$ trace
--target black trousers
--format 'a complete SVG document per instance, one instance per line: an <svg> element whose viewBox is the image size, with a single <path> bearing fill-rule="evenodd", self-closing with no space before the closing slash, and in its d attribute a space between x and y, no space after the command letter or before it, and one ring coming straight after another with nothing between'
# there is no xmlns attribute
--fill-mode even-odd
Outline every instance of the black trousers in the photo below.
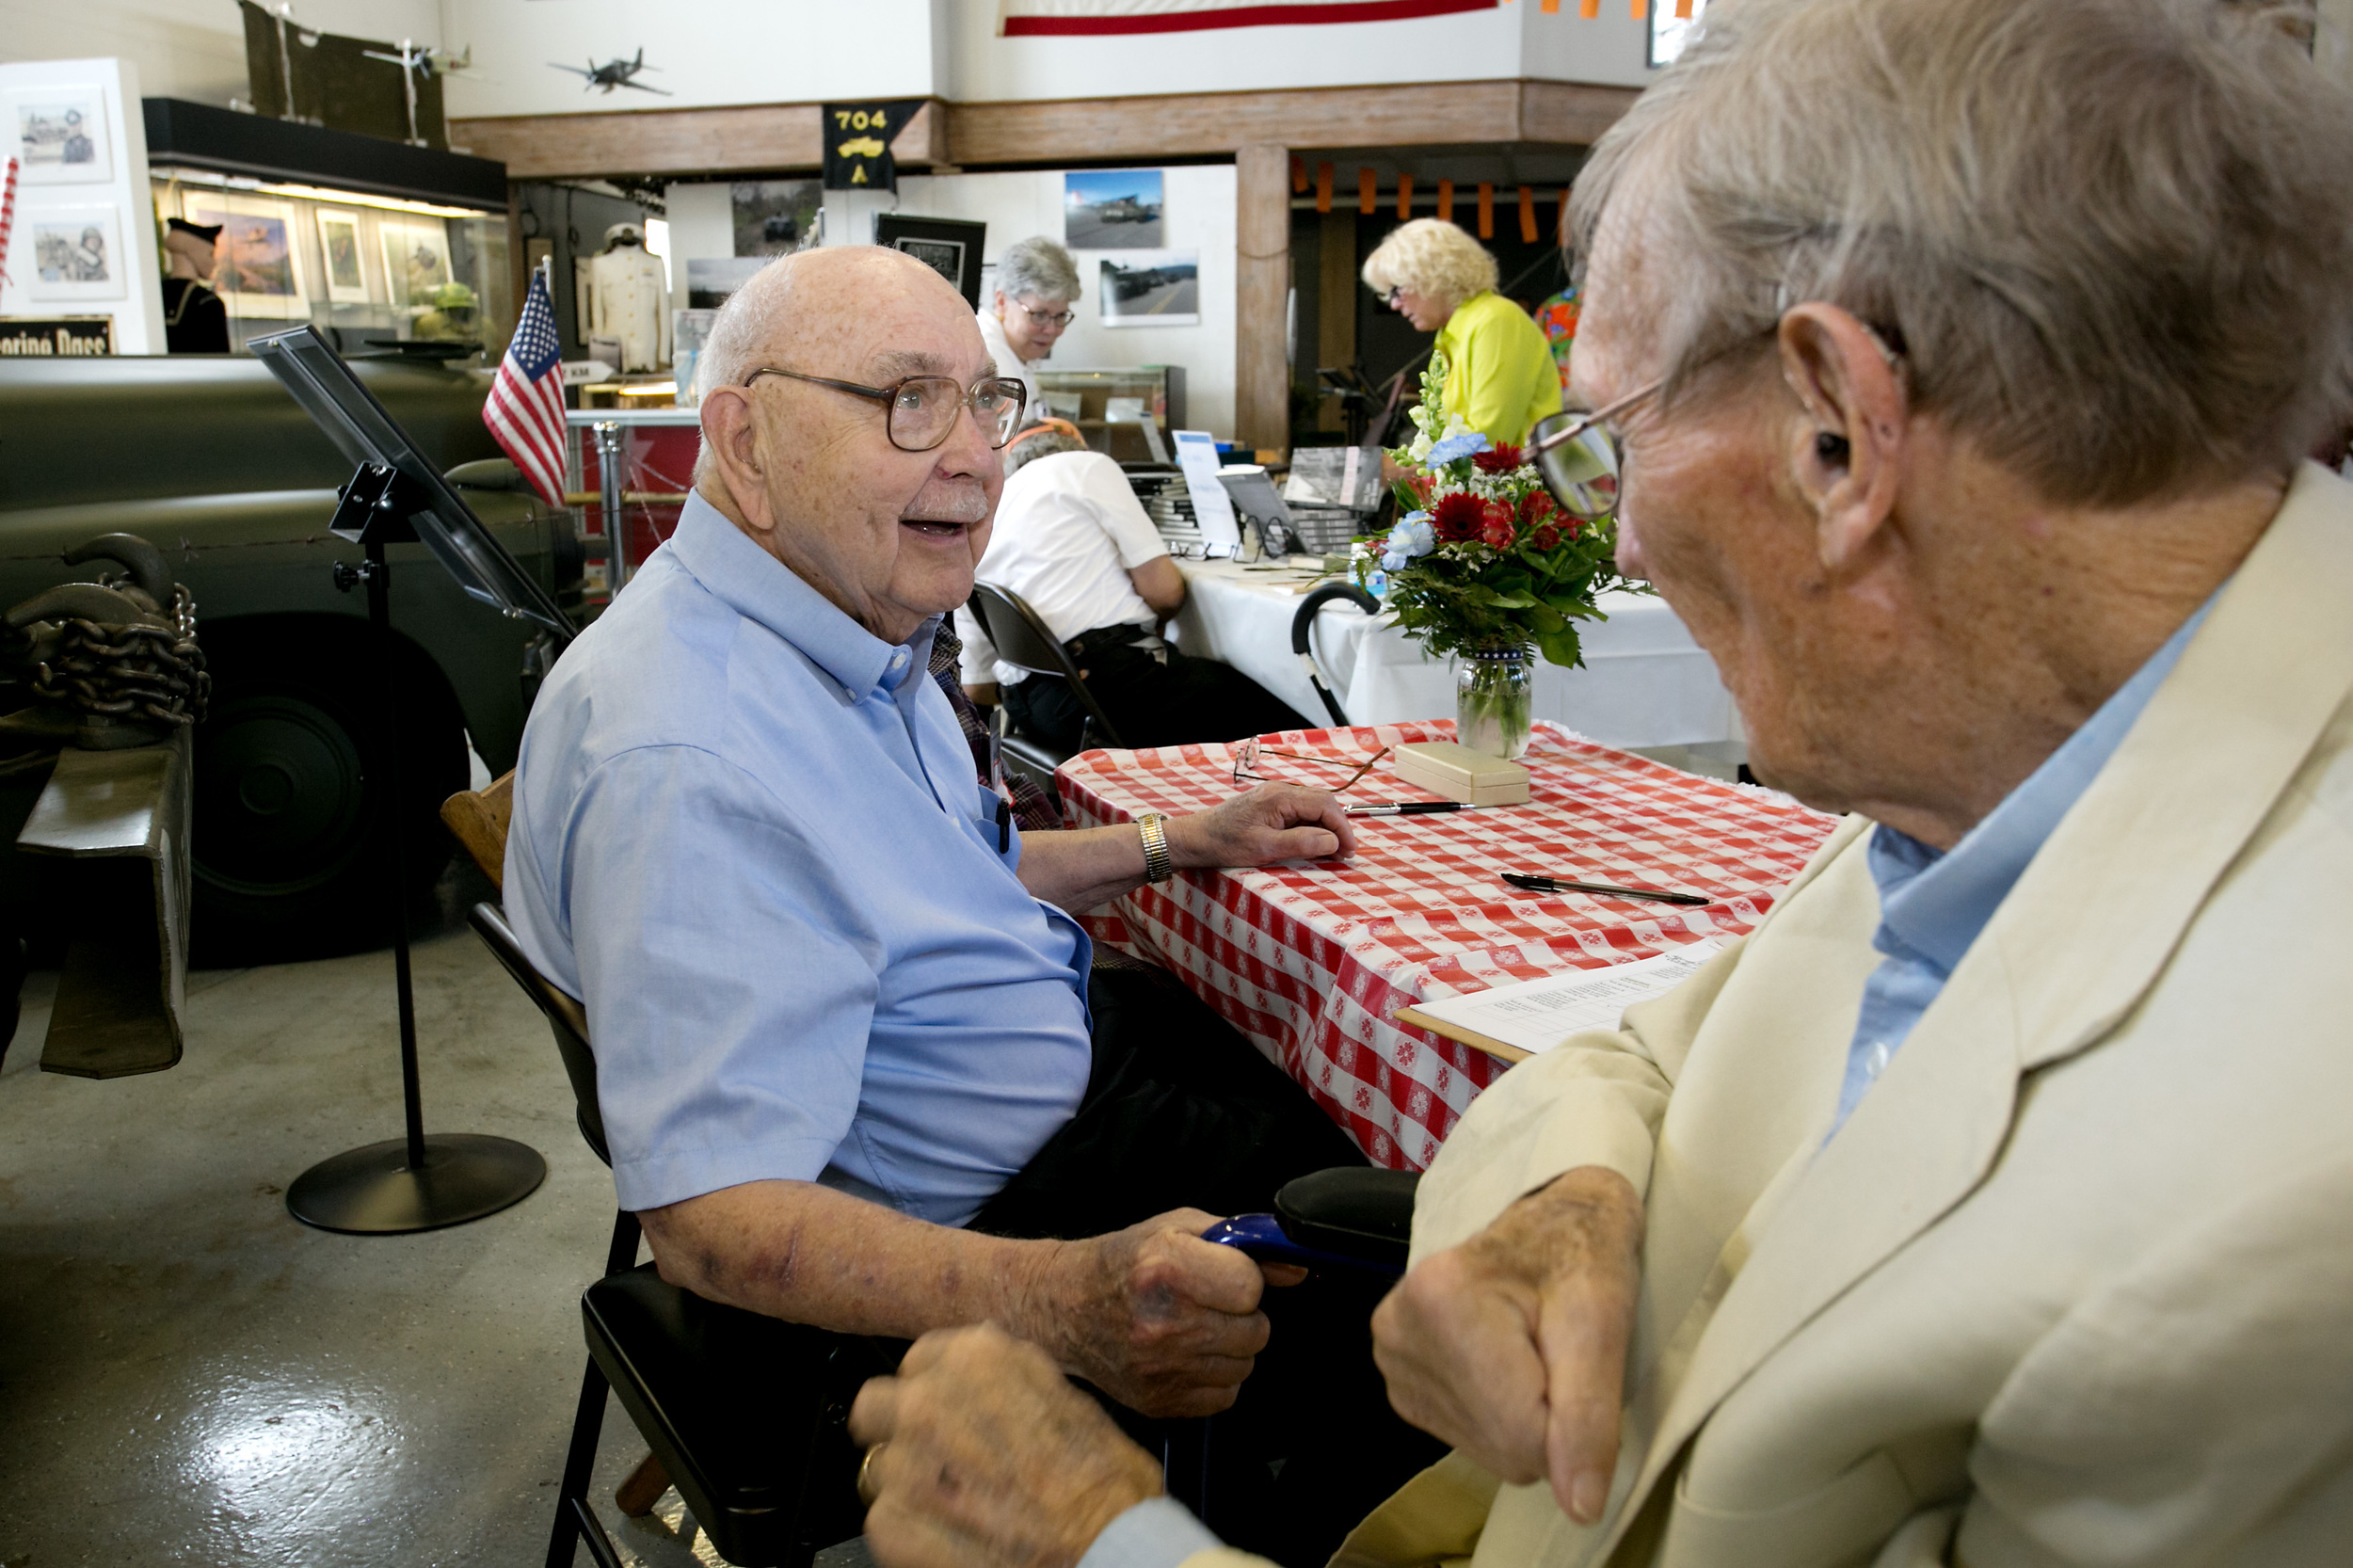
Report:
<svg viewBox="0 0 2353 1568"><path fill-rule="evenodd" d="M1140 747L1235 741L1285 729L1312 728L1314 724L1235 668L1213 660L1186 657L1173 647L1165 649L1165 664L1147 650L1115 645L1134 630L1116 628L1073 639L1082 649L1077 658L1088 689L1104 709L1123 745ZM1079 749L1087 712L1061 676L1032 676L1003 690L1003 701L1018 728L1066 751Z"/></svg>
<svg viewBox="0 0 2353 1568"><path fill-rule="evenodd" d="M1095 1069L1080 1111L977 1216L970 1228L1006 1236L1073 1238L1098 1235L1187 1205L1222 1215L1267 1210L1283 1183L1315 1170L1365 1163L1362 1154L1291 1080L1182 985L1156 971L1096 968L1090 982ZM1414 1474L1443 1455L1444 1447L1394 1416L1370 1352L1369 1319L1387 1285L1348 1271L1332 1271L1264 1295L1272 1337L1232 1408L1209 1421L1152 1421L1105 1401L1125 1431L1170 1465L1173 1487L1201 1467L1205 1523L1228 1542L1293 1568L1321 1568L1348 1530Z"/></svg>

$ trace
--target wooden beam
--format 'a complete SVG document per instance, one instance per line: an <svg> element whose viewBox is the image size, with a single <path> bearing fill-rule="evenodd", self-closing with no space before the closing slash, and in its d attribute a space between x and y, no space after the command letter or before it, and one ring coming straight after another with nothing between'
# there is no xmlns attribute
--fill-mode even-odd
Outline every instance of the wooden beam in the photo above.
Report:
<svg viewBox="0 0 2353 1568"><path fill-rule="evenodd" d="M1289 444L1289 368L1286 356L1286 321L1289 282L1289 151L1280 145L1244 145L1237 152L1236 440L1244 448L1287 449Z"/></svg>
<svg viewBox="0 0 2353 1568"><path fill-rule="evenodd" d="M700 109L656 109L452 120L452 140L471 147L476 155L505 162L510 181L595 177L613 173L693 175L737 172L813 170L823 165L822 106L811 103ZM936 101L924 104L891 143L900 163L919 169L943 161L950 114Z"/></svg>
<svg viewBox="0 0 2353 1568"><path fill-rule="evenodd" d="M1526 80L1519 84L1521 100L1519 112L1520 140L1528 142L1590 146L1625 114L1639 95L1638 89Z"/></svg>
<svg viewBox="0 0 2353 1568"><path fill-rule="evenodd" d="M956 104L929 101L892 143L899 160L909 166L1064 165L1236 154L1243 145L1331 148L1529 143L1588 144L1624 114L1637 95L1636 89L1537 81L1498 81ZM689 175L814 169L823 161L819 105L813 103L693 109L644 109L452 120L453 140L508 166L509 178L520 181L623 173Z"/></svg>

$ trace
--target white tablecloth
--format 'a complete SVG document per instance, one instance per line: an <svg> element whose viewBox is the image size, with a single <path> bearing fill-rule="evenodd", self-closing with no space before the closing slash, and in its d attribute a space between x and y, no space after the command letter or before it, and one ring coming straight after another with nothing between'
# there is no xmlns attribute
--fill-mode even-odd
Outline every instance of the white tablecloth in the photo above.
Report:
<svg viewBox="0 0 2353 1568"><path fill-rule="evenodd" d="M1661 598L1619 592L1599 601L1608 621L1580 623L1586 667L1572 671L1539 661L1535 666L1533 717L1552 720L1603 744L1624 747L1688 745L1741 740L1737 714L1709 659ZM1188 654L1218 659L1242 671L1320 725L1329 716L1290 648L1289 629L1302 596L1290 590L1306 574L1253 571L1233 562L1179 562L1189 591L1174 636ZM1372 618L1349 602L1324 605L1312 633L1316 657L1353 724L1370 725L1454 716L1455 670L1451 662L1428 659L1387 613Z"/></svg>

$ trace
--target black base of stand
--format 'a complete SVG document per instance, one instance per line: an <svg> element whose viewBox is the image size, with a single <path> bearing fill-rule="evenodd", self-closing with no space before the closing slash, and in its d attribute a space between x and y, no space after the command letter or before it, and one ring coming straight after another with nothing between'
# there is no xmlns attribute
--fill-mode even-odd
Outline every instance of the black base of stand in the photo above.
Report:
<svg viewBox="0 0 2353 1568"><path fill-rule="evenodd" d="M406 1136L357 1148L314 1164L293 1182L285 1201L294 1219L324 1230L360 1234L408 1234L463 1224L504 1209L533 1193L544 1180L547 1167L539 1153L519 1142L485 1134L424 1134L420 1090L411 965L400 876L404 849L396 791L387 786L385 809L392 817L388 902L395 970ZM403 477L390 467L364 464L345 489L329 531L363 543L366 564L335 563L335 582L342 590L366 584L369 617L377 648L381 695L378 744L388 779L395 776L401 753L396 715L400 694L390 625L387 544L416 539L407 520L414 497L406 495Z"/></svg>
<svg viewBox="0 0 2353 1568"><path fill-rule="evenodd" d="M325 1160L297 1176L287 1192L287 1208L296 1220L324 1230L360 1234L407 1234L463 1224L511 1207L536 1190L546 1176L545 1160L530 1146L508 1139L478 1134L430 1134L425 1137L425 1159L421 1169L409 1168L407 1140L395 1139L358 1148Z"/></svg>

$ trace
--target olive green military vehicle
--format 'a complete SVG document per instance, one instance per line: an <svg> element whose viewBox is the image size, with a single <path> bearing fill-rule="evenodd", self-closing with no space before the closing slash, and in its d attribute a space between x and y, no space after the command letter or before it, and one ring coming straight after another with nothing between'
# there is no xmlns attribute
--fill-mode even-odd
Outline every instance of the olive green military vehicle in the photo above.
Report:
<svg viewBox="0 0 2353 1568"><path fill-rule="evenodd" d="M392 618L397 640L399 757L376 756L381 686L365 620L365 593L338 591L332 563L360 561L360 550L326 533L348 466L261 362L247 357L0 360L0 608L73 576L57 552L100 534L127 531L153 542L195 597L200 641L215 680L209 716L196 731L193 936L200 956L239 961L352 948L383 936L387 859L395 824L408 849L400 872L412 890L439 873L451 847L436 818L440 801L469 784L468 741L494 776L514 765L536 669L546 659L530 628L466 597L421 544L392 549ZM488 374L365 359L353 368L503 544L577 618L583 551L569 513L542 504L504 459L481 420ZM37 938L38 920L0 907L0 919ZM20 866L0 897L31 895ZM4 822L11 839L29 799Z"/></svg>

